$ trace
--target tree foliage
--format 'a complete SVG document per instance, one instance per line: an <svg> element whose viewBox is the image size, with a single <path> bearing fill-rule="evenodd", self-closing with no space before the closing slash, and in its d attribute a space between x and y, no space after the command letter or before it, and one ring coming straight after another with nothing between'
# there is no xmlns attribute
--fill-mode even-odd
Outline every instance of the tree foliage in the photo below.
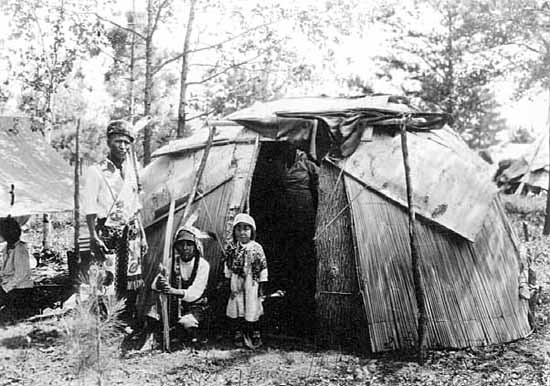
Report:
<svg viewBox="0 0 550 386"><path fill-rule="evenodd" d="M496 133L504 128L504 123L497 113L497 105L491 87L492 81L503 74L505 69L495 57L493 52L498 43L489 39L490 35L486 33L488 25L481 23L475 10L482 13L479 0L462 2L444 1L425 1L410 9L401 10L387 16L387 22L391 26L394 37L391 52L380 58L385 67L381 76L390 78L400 73L403 79L401 88L404 94L416 100L422 107L447 112L452 118L454 127L473 148L486 147L496 142Z"/></svg>
<svg viewBox="0 0 550 386"><path fill-rule="evenodd" d="M446 111L454 118L454 126L472 147L485 147L495 142L495 134L504 127L495 98L494 80L512 73L521 83L520 91L548 83L548 40L546 36L550 7L540 0L506 0L497 3L490 0L466 0L461 2L426 0L411 2L384 0L372 4L358 0L296 1L291 0L231 2L216 0L196 0L195 16L190 26L187 20L189 2L169 0L135 0L131 2L63 0L5 0L0 9L10 19L10 33L0 40L0 76L0 108L36 116L51 135L53 144L71 158L75 118L81 118L84 153L91 159L98 159L103 152L104 127L109 119L153 115L154 123L138 139L140 157L147 159L150 152L176 136L179 105L184 108L185 134L189 134L205 119L215 119L256 102L287 96L331 94L344 95L389 91L379 85L392 85L393 89L412 98L422 108ZM373 51L385 46L385 53L375 61ZM188 27L193 30L184 53L184 40Z"/></svg>
<svg viewBox="0 0 550 386"><path fill-rule="evenodd" d="M520 95L536 87L550 88L550 32L548 28L550 24L550 2L541 0L504 0L497 3L492 3L482 8L484 16L476 21L485 25L490 24L498 28L487 28L488 38L497 43L502 48L501 53L508 61L509 67L513 69L519 84L517 91Z"/></svg>
<svg viewBox="0 0 550 386"><path fill-rule="evenodd" d="M51 131L71 118L61 114L58 100L64 88L68 88L78 70L76 66L81 59L96 55L102 43L102 28L94 19L86 16L87 10L80 2L60 1L29 1L9 0L4 5L4 11L10 16L11 32L8 39L12 44L8 46L10 66L10 76L3 85L8 86L10 82L17 82L20 86L18 106L20 111L36 118L42 123L42 128L49 140Z"/></svg>

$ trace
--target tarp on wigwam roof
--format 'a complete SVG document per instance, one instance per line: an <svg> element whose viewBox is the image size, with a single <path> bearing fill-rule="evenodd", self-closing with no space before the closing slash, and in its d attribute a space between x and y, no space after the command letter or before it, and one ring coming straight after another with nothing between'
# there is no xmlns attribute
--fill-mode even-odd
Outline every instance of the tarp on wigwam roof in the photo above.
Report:
<svg viewBox="0 0 550 386"><path fill-rule="evenodd" d="M221 121L212 122L211 125L219 127L212 142L215 145L255 138L245 127L261 135L262 139L285 141L300 143L311 141L312 136L316 136L317 144L324 149L319 149L312 155L321 158L329 150L327 146L339 147L343 156L350 155L358 145L364 130L369 126L398 128L403 117L408 117L407 128L410 132L443 128L449 118L446 114L420 112L408 104L405 98L388 95L377 95L352 98L316 97L288 98L267 102L256 102L251 106L228 115ZM190 150L200 149L205 146L208 136L208 130L199 131L191 136L173 141L152 153L153 157ZM326 124L319 128L315 123L320 120Z"/></svg>
<svg viewBox="0 0 550 386"><path fill-rule="evenodd" d="M31 119L22 117L0 117L0 218L8 215L21 216L40 213L65 211L73 209L73 186L72 173L70 167L62 158L44 139L40 133L31 131ZM12 203L12 185L14 194Z"/></svg>
<svg viewBox="0 0 550 386"><path fill-rule="evenodd" d="M371 126L394 128L398 127L402 118L407 117L407 126L409 131L429 130L440 128L447 123L449 116L442 113L429 113L421 112L409 105L405 98L388 95L376 95L351 98L315 97L297 98L289 98L263 103L256 103L249 107L226 116L225 119L239 123L269 138L297 143L310 141L313 134L316 138L316 147L314 156L320 158L328 152L345 157L353 153L365 128ZM320 121L324 125L316 125Z"/></svg>
<svg viewBox="0 0 550 386"><path fill-rule="evenodd" d="M337 166L364 185L376 191L401 206L406 207L407 203L400 139L396 132L406 116L409 135L409 152L413 184L415 209L419 215L473 241L480 230L491 202L498 191L491 181L492 173L490 167L484 162L445 124L449 118L444 114L419 112L404 102L402 98L384 95L355 98L290 98L264 103L256 103L250 107L231 114L217 124L217 131L212 144L219 145L229 143L252 141L259 132L261 140L286 141L297 144L319 159L329 153ZM203 130L188 138L174 141L155 152L154 156L170 154L204 147L207 139L207 130Z"/></svg>

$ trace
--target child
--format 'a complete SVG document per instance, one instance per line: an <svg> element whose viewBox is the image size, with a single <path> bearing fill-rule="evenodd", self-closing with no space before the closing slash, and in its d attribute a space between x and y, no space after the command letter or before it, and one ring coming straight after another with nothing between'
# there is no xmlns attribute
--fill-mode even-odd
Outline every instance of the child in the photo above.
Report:
<svg viewBox="0 0 550 386"><path fill-rule="evenodd" d="M241 347L243 343L243 331L252 335L248 345L258 347L262 344L259 326L259 319L263 312L261 297L263 296L264 284L268 279L268 274L266 258L262 246L255 241L256 226L253 218L246 213L236 215L233 224L232 235L233 241L226 249L224 272L225 276L229 281L231 291L226 310L226 315L230 318L234 335L234 341L237 346Z"/></svg>
<svg viewBox="0 0 550 386"><path fill-rule="evenodd" d="M199 343L198 332L199 325L203 322L208 304L206 293L210 267L208 262L204 259L203 246L193 229L182 226L176 233L173 246L173 257L172 284L167 280L165 275L161 275L153 282L153 289L161 291L177 300L177 323L185 329L192 345ZM154 317L152 313L147 316Z"/></svg>
<svg viewBox="0 0 550 386"><path fill-rule="evenodd" d="M12 217L0 219L0 242L6 242L6 247L0 259L0 307L8 303L12 296L11 291L17 288L33 288L33 282L31 278L30 265L30 254L26 243L20 240L21 230L19 223Z"/></svg>

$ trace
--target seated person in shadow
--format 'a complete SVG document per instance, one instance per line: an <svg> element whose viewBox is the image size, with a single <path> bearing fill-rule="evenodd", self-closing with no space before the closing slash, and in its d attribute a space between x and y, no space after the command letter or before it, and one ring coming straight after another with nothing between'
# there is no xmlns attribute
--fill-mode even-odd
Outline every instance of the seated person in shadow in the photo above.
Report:
<svg viewBox="0 0 550 386"><path fill-rule="evenodd" d="M30 265L30 254L28 248L27 243L20 239L21 231L21 227L14 217L10 217L0 219L0 243L5 242L6 244L4 251L0 256L0 309L10 303L14 298L14 289L28 288L32 288L34 284L31 278Z"/></svg>

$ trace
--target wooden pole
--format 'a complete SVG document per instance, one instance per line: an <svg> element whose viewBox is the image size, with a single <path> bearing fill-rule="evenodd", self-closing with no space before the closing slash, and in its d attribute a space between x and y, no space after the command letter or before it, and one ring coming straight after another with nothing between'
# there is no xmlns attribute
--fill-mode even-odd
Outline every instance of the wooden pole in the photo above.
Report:
<svg viewBox="0 0 550 386"><path fill-rule="evenodd" d="M212 126L213 127L209 127L209 134L206 146L203 153L199 167L195 176L191 191L188 198L184 213L180 219L178 227L185 223L191 211L191 207L196 195L196 193L206 166L206 164L213 141L213 136L214 138L216 128Z"/></svg>
<svg viewBox="0 0 550 386"><path fill-rule="evenodd" d="M170 204L165 232L165 236L163 254L163 266L166 271L165 276L169 277L168 267L170 267L171 253L171 240L173 231L173 227L175 210L175 198L174 189L171 181L169 181L168 190L170 197ZM161 293L160 298L163 326L163 347L164 351L170 351L169 321L168 304L168 298L166 294Z"/></svg>
<svg viewBox="0 0 550 386"><path fill-rule="evenodd" d="M542 234L545 235L549 235L550 233L550 175L549 177L547 194L546 211L545 216L545 220ZM549 135L548 133L549 149L550 149L550 86L548 89L549 94L548 107L548 120L547 124L549 125ZM550 161L550 151L549 152L549 163Z"/></svg>
<svg viewBox="0 0 550 386"><path fill-rule="evenodd" d="M166 229L163 254L163 264L166 270L165 275L169 283L172 269L171 247L175 210L175 187L171 184L167 187L170 195L170 204ZM179 221L178 226L186 221L190 213L193 201L206 166L206 162L211 148L215 131L215 127L210 127L207 143L202 156L200 164L194 179L191 191L188 198L184 213ZM168 299L165 293L160 295L163 323L163 339L165 352L170 350Z"/></svg>
<svg viewBox="0 0 550 386"><path fill-rule="evenodd" d="M13 184L11 184L10 193L10 206L13 207L15 203L15 185Z"/></svg>
<svg viewBox="0 0 550 386"><path fill-rule="evenodd" d="M43 216L43 237L42 241L43 251L47 251L51 250L51 224L50 217L49 213L44 213Z"/></svg>
<svg viewBox="0 0 550 386"><path fill-rule="evenodd" d="M75 143L75 154L74 177L74 244L75 258L79 260L79 244L78 242L80 234L80 209L79 196L80 174L80 162L79 145L80 123L80 118L77 122L76 130Z"/></svg>
<svg viewBox="0 0 550 386"><path fill-rule="evenodd" d="M426 331L427 315L425 299L425 290L421 272L422 260L419 250L415 227L415 213L413 199L413 190L411 180L411 170L409 162L408 154L407 135L406 126L408 118L406 116L401 127L401 142L405 173L405 177L407 194L408 211L409 223L409 232L411 253L413 276L413 280L418 311L418 318L417 333L418 337L417 348L418 362L424 363L426 352Z"/></svg>
<svg viewBox="0 0 550 386"><path fill-rule="evenodd" d="M254 145L254 153L247 175L245 182L245 186L244 191L245 193L242 198L240 205L240 211L243 212L249 213L250 209L250 190L255 167L257 160L260 148L259 143L259 134L256 134Z"/></svg>
<svg viewBox="0 0 550 386"><path fill-rule="evenodd" d="M182 62L180 80L180 94L178 110L177 135L177 138L182 138L185 132L186 114L186 109L187 101L186 97L187 89L187 78L189 70L189 48L191 35L195 17L195 9L197 0L191 0L190 3L183 49L182 56Z"/></svg>

